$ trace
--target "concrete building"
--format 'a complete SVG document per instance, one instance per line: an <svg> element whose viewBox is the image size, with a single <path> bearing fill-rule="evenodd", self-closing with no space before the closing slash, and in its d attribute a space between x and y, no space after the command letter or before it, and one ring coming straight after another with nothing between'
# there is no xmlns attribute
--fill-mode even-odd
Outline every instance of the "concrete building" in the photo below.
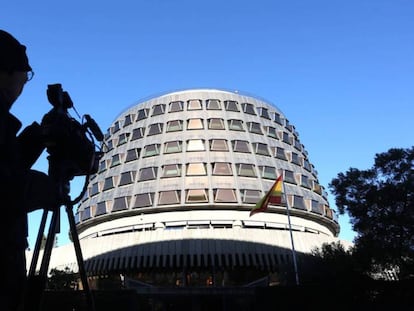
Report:
<svg viewBox="0 0 414 311"><path fill-rule="evenodd" d="M292 247L285 203L280 206L270 204L267 211L249 217L250 211L269 189L279 175L283 175L285 198L290 208L292 235L297 255L309 254L313 248L338 240L339 227L336 214L330 207L323 187L295 128L277 107L261 99L239 93L213 89L192 89L170 93L149 99L125 110L116 118L105 136L105 153L100 162L98 173L90 179L87 191L79 206L75 216L87 272L89 276L110 275L125 277L128 281L157 286L244 285L271 278L277 284L292 267ZM71 244L53 250L50 268L77 270L76 259Z"/></svg>

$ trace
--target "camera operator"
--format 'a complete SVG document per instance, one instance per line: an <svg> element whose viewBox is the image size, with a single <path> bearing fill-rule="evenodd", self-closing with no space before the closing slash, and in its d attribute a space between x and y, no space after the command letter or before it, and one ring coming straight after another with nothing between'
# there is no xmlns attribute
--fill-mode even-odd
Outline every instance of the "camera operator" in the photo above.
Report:
<svg viewBox="0 0 414 311"><path fill-rule="evenodd" d="M20 44L14 37L7 32L0 30L0 201L0 236L3 244L0 259L0 310L21 310L23 306L23 299L27 281L25 251L27 247L28 226L27 221L27 213L37 209L54 210L60 206L56 188L54 184L46 174L30 169L44 149L41 137L40 125L35 122L26 128L18 135L20 129L22 125L20 121L9 112L12 106L22 92L25 84L33 77L33 71L29 64L25 46Z"/></svg>

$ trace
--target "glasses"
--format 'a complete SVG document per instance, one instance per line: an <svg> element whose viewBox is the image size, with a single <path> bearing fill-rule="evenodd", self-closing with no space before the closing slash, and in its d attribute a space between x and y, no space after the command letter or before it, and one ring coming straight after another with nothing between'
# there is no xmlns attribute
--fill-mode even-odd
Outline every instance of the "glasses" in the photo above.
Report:
<svg viewBox="0 0 414 311"><path fill-rule="evenodd" d="M34 76L34 72L32 71L28 71L27 73L27 77L26 82L31 81Z"/></svg>

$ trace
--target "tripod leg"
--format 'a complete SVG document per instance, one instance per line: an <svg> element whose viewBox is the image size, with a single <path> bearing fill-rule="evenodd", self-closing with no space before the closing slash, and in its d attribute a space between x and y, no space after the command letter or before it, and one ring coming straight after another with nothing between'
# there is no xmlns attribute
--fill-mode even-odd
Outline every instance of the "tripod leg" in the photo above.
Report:
<svg viewBox="0 0 414 311"><path fill-rule="evenodd" d="M68 219L70 227L70 230L74 246L81 279L84 292L85 290L88 305L90 311L95 311L95 307L94 302L90 288L88 282L82 254L78 235L77 233L75 221L73 213L73 207L70 205L66 205L66 210L68 215Z"/></svg>
<svg viewBox="0 0 414 311"><path fill-rule="evenodd" d="M40 250L41 245L44 233L48 212L47 210L44 210L43 213L36 241L34 250L28 275L29 278L34 276L36 271L36 268L39 256Z"/></svg>

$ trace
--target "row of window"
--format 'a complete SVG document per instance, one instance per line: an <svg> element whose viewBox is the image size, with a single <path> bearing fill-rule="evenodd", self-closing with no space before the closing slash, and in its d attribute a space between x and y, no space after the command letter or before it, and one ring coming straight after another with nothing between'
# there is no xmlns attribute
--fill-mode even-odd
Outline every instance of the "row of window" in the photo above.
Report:
<svg viewBox="0 0 414 311"><path fill-rule="evenodd" d="M137 182L142 182L152 180L156 180L160 170L160 177L164 178L181 177L184 170L186 176L207 176L207 164L201 163L189 163L184 165L178 164L174 164L164 165L160 167L148 167L142 168L138 171L130 171L124 172L119 176L111 176L106 178L102 181L93 183L89 190L89 196L94 196L103 191L107 191L116 187L128 185L134 183L137 177ZM256 165L244 163L237 163L233 166L231 163L223 162L216 162L211 164L211 171L213 176L232 176L235 169L237 176L246 177L257 177ZM305 175L294 172L286 169L283 173L285 182L301 186L305 188L310 189L321 195L322 193L322 187L314 180ZM258 166L257 168L261 178L274 180L278 177L278 173L275 167L267 166Z"/></svg>
<svg viewBox="0 0 414 311"><path fill-rule="evenodd" d="M256 115L274 121L279 124L286 127L289 131L293 132L295 131L293 126L289 124L288 120L284 119L276 112L269 112L268 108L264 107L256 107L252 104L248 103L242 103L239 105L238 101L229 100L221 101L217 99L207 99L204 104L207 110L222 110L223 108L227 111L240 112L240 111L252 115ZM171 113L184 111L185 106L187 111L198 110L203 110L203 101L198 99L193 99L186 102L182 101L174 101L169 103L168 106L165 104L158 104L154 105L150 108L139 109L136 114L128 114L123 121L123 128L133 123L147 118L151 116L155 116L164 114L167 112ZM121 126L121 121L117 121L111 129L109 134L113 134L120 130Z"/></svg>
<svg viewBox="0 0 414 311"><path fill-rule="evenodd" d="M162 134L165 128L166 132L184 131L184 122L187 130L200 130L205 128L204 120L199 118L193 118L185 121L181 120L172 120L167 122L166 124L162 123L154 123L148 126L147 131L147 136ZM283 141L283 142L294 146L297 150L302 151L304 150L303 145L295 137L284 131L278 131L275 127L269 126L264 126L263 129L260 123L254 122L247 122L246 127L249 132L261 135L265 134L271 138ZM106 151L112 150L115 145L119 146L126 143L130 140L133 141L143 138L145 134L146 128L142 127L133 129L132 133L128 132L120 134L117 139L108 140L105 145ZM206 120L208 129L213 130L225 130L225 120L220 118L211 118ZM245 131L245 126L243 120L233 119L227 121L228 129L235 131Z"/></svg>
<svg viewBox="0 0 414 311"><path fill-rule="evenodd" d="M112 212L120 211L130 209L148 207L154 206L154 202L155 192L145 193L135 195L132 203L132 196L119 197L109 201L103 201L90 207L85 208L82 214L81 220L83 221L91 217L91 215L97 216ZM332 218L332 211L325 205L315 200L307 199L298 195L288 195L289 206L296 209L313 212L321 215L325 215ZM209 203L209 191L206 189L189 189L185 191L185 203L190 204ZM181 204L181 190L171 190L169 191L162 191L158 193L157 206L168 205L174 205ZM237 203L236 189L213 189L212 196L215 203ZM258 190L241 189L240 192L242 202L248 204L256 204L261 198L263 194Z"/></svg>
<svg viewBox="0 0 414 311"><path fill-rule="evenodd" d="M213 139L206 141L202 139L191 139L184 142L180 140L174 141L169 141L162 144L155 143L147 145L142 148L133 148L128 150L124 153L115 154L109 159L102 160L99 165L99 172L102 172L108 168L139 159L140 157L145 158L160 155L161 153L166 154L180 153L184 151L189 152L195 152L206 151L207 147L209 151L216 152L229 152L231 147L231 151L239 153L249 153L253 152L258 155L267 156L272 156L281 160L287 161L299 166L304 167L307 171L312 172L312 167L308 160L297 153L288 151L280 147L270 147L266 144L257 142L251 144L247 141L241 140L235 140L229 141L225 139Z"/></svg>

